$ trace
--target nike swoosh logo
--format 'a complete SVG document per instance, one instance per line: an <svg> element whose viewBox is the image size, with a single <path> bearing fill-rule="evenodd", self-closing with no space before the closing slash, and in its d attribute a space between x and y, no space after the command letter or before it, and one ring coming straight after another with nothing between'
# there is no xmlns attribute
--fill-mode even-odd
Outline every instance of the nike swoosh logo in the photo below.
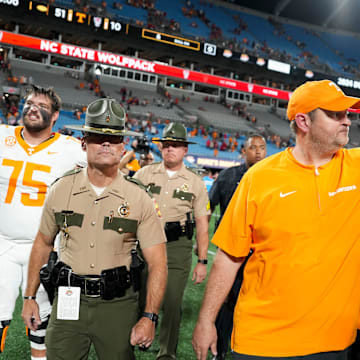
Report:
<svg viewBox="0 0 360 360"><path fill-rule="evenodd" d="M59 152L54 152L48 151L47 154L52 155L52 154L56 154Z"/></svg>
<svg viewBox="0 0 360 360"><path fill-rule="evenodd" d="M280 198L283 198L292 194L296 192L297 191L290 191L292 192L284 193L280 192Z"/></svg>

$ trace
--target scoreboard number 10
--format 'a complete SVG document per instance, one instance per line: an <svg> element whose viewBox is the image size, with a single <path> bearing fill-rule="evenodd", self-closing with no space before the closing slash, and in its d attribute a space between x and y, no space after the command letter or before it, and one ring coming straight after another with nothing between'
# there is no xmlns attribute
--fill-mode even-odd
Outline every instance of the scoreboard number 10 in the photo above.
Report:
<svg viewBox="0 0 360 360"><path fill-rule="evenodd" d="M110 21L110 30L115 31L121 31L122 25L121 27L121 23L114 21Z"/></svg>

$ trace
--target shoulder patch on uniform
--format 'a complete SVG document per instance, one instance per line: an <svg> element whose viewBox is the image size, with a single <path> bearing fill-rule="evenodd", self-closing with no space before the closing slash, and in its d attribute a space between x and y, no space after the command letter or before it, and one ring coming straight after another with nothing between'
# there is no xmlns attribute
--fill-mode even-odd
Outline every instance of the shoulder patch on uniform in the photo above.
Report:
<svg viewBox="0 0 360 360"><path fill-rule="evenodd" d="M146 191L150 196L151 197L152 197L152 193L149 191L148 187L143 184L139 179L136 179L128 175L124 175L125 180L126 180L137 185L138 186L142 189Z"/></svg>
<svg viewBox="0 0 360 360"><path fill-rule="evenodd" d="M190 167L186 166L186 169L191 172L195 174L201 178L202 177L201 175L197 170L197 169Z"/></svg>
<svg viewBox="0 0 360 360"><path fill-rule="evenodd" d="M158 162L154 162L150 164L149 164L145 166L150 166L157 165L161 164L162 161L156 161Z"/></svg>
<svg viewBox="0 0 360 360"><path fill-rule="evenodd" d="M84 168L78 167L75 168L64 173L64 174L59 178L64 177L76 174L80 172L82 172L80 171Z"/></svg>
<svg viewBox="0 0 360 360"><path fill-rule="evenodd" d="M66 172L61 176L59 178L55 179L51 185L55 184L57 181L64 177L76 174L80 172L84 168L78 167L75 168Z"/></svg>

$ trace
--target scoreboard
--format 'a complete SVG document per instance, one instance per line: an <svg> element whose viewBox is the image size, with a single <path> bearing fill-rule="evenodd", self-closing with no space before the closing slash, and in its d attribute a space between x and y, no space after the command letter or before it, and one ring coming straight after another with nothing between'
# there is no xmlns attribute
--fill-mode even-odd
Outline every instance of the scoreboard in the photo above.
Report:
<svg viewBox="0 0 360 360"><path fill-rule="evenodd" d="M164 43L181 47L196 51L200 51L200 42L189 39L160 32L147 29L143 28L145 29L142 29L142 37L147 39Z"/></svg>
<svg viewBox="0 0 360 360"><path fill-rule="evenodd" d="M99 30L115 32L117 33L127 31L128 26L124 25L120 22L105 16L98 16L69 8L61 7L48 4L40 1L26 0L0 0L0 15L1 13L1 8L7 8L13 14L15 9L19 11L19 15L31 16L42 17L52 21L54 21L61 25L61 23L68 24L75 24L87 27L94 30Z"/></svg>
<svg viewBox="0 0 360 360"><path fill-rule="evenodd" d="M64 21L64 22L69 23L74 23L86 26L89 26L96 29L101 29L105 31L111 31L120 32L123 27L120 22L109 19L108 17L94 16L88 13L71 9L54 6L35 1L30 0L28 3L28 11L34 13Z"/></svg>

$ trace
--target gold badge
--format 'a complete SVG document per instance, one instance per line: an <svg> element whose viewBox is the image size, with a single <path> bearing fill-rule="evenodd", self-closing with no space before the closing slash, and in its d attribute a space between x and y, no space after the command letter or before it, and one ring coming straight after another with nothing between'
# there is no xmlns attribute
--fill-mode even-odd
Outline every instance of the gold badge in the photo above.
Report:
<svg viewBox="0 0 360 360"><path fill-rule="evenodd" d="M130 207L128 203L127 202L123 203L123 204L119 206L118 211L119 215L122 217L128 217L130 213Z"/></svg>
<svg viewBox="0 0 360 360"><path fill-rule="evenodd" d="M181 186L181 190L185 192L187 192L189 189L189 185L185 183Z"/></svg>

